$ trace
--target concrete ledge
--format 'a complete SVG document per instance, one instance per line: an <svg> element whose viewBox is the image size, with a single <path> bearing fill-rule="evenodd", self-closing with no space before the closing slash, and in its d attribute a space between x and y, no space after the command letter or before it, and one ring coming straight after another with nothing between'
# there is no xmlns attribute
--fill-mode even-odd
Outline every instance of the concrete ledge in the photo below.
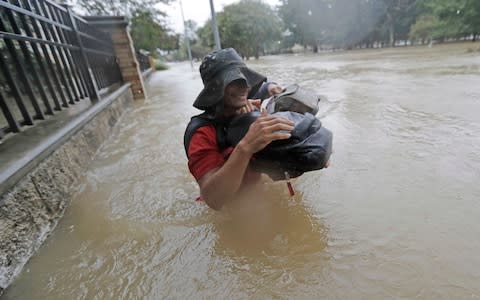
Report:
<svg viewBox="0 0 480 300"><path fill-rule="evenodd" d="M89 106L85 111L80 106L70 108L80 110L80 113L73 110L63 112L65 116L60 116L36 127L23 132L8 140L2 145L0 145L0 196L17 182L42 160L53 152L57 147L68 139L76 132L119 97L126 92L131 85L125 84L93 106ZM76 117L72 118L76 113L80 115Z"/></svg>
<svg viewBox="0 0 480 300"><path fill-rule="evenodd" d="M103 141L107 139L115 125L125 111L133 105L133 96L130 88L130 84L126 84L94 105L89 107L73 118L67 116L45 135L43 126L36 127L10 139L0 146L0 189L0 294L15 278L29 259L52 231L63 214L65 208L69 201L73 188L85 171ZM29 138L31 143L26 143Z"/></svg>

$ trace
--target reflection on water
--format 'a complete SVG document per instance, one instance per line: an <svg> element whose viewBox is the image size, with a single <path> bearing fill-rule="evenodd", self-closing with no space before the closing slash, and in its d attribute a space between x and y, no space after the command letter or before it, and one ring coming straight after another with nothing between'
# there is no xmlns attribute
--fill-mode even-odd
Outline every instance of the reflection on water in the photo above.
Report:
<svg viewBox="0 0 480 300"><path fill-rule="evenodd" d="M155 73L149 84L152 97L139 103L123 118L120 126L99 151L58 228L3 297L7 299L90 299L227 298L282 298L383 299L388 298L459 299L480 298L480 226L477 219L480 214L480 84L480 54L468 51L470 44L344 52L325 55L298 55L266 57L248 64L283 85L296 82L324 96L318 116L334 134L334 151L330 169L305 174L293 182L298 194L291 199L284 183L264 183L247 192L218 214L195 200L199 190L187 168L182 142L183 131L190 117L198 112L190 105L202 86L197 70L192 72L187 64L175 65L169 71Z"/></svg>

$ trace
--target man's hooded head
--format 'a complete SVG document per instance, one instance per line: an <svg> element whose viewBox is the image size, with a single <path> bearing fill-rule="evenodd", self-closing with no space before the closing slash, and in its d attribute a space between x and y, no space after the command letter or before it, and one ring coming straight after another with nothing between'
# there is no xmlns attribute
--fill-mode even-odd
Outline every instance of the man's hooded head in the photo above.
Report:
<svg viewBox="0 0 480 300"><path fill-rule="evenodd" d="M250 95L252 95L258 90L262 83L266 81L266 77L248 68L236 51L232 48L216 50L204 57L200 66L200 72L204 87L194 102L193 106L201 110L206 110L211 109L222 101L227 85L236 80L241 79L245 81L250 89Z"/></svg>

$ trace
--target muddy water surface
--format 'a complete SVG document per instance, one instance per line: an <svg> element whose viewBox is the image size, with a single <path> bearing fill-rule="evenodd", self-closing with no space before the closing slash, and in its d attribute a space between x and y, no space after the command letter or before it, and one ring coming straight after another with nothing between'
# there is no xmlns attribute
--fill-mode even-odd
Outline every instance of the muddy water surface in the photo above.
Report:
<svg viewBox="0 0 480 300"><path fill-rule="evenodd" d="M290 298L373 299L400 298L443 299L480 299L480 52L469 52L467 48L480 49L479 43L415 48L360 51L315 55L272 56L249 62L250 66L282 85L297 82L325 96L318 117L334 134L334 153L329 170L309 173L295 180L296 196L290 199L283 184L262 185L244 197L243 203L218 214L195 200L199 191L187 168L182 142L183 132L189 117L198 112L190 106L202 86L196 70L192 72L188 64L173 65L169 71L155 73L149 82L150 98L137 103L99 152L55 232L27 265L24 272L5 294L3 299L93 299Z"/></svg>

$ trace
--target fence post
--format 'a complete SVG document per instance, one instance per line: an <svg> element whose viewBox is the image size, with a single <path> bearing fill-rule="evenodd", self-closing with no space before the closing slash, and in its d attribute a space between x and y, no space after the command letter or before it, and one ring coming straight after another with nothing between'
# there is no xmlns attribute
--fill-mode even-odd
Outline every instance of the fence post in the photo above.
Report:
<svg viewBox="0 0 480 300"><path fill-rule="evenodd" d="M118 63L123 79L130 82L134 98L135 99L143 99L147 97L146 90L134 47L133 42L127 28L128 22L126 18L122 16L95 16L91 17L82 17L87 20L89 25L96 27L96 29L109 33L111 35Z"/></svg>
<svg viewBox="0 0 480 300"><path fill-rule="evenodd" d="M81 39L76 21L71 9L69 5L63 5L67 10L68 15L73 34L79 48L80 53L80 57L82 61L80 64L81 71L85 79L89 96L92 102L97 102L100 98L98 91L99 91L94 75L89 63L88 57L85 50Z"/></svg>

